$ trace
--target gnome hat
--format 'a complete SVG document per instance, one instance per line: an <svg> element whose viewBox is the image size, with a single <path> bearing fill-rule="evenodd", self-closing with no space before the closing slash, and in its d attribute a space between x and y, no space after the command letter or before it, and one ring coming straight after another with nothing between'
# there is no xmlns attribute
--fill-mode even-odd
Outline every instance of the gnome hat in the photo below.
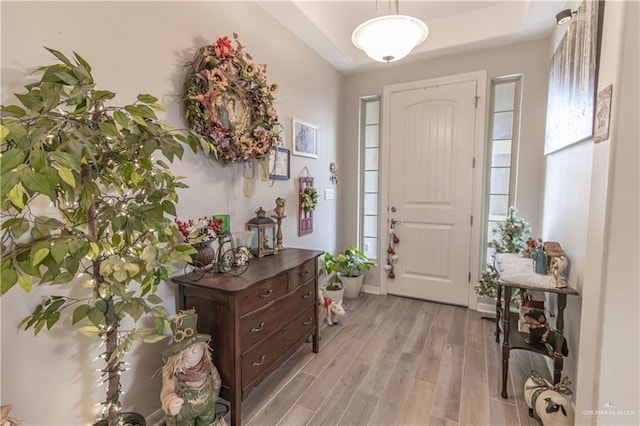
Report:
<svg viewBox="0 0 640 426"><path fill-rule="evenodd" d="M198 316L194 309L183 311L181 311L169 319L170 325L173 335L173 340L170 346L162 352L163 357L168 357L176 354L182 351L192 345L199 342L208 342L211 338L211 336L207 334L201 334L197 332L197 324Z"/></svg>

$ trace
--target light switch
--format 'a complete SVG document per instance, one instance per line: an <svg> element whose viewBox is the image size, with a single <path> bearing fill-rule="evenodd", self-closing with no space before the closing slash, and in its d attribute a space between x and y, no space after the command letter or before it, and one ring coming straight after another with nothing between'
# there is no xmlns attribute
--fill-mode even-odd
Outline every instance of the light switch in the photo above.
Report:
<svg viewBox="0 0 640 426"><path fill-rule="evenodd" d="M335 197L334 189L325 189L324 192L324 199L327 200L333 200Z"/></svg>

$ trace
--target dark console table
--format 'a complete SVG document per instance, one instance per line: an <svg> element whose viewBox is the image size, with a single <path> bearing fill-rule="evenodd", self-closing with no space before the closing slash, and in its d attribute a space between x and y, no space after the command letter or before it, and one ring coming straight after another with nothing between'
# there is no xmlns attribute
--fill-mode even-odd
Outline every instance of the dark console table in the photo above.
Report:
<svg viewBox="0 0 640 426"><path fill-rule="evenodd" d="M552 358L554 366L553 380L555 384L560 382L563 365L562 349L563 345L564 312L567 295L579 295L578 291L570 287L560 288L554 287L552 276L536 274L533 269L532 259L524 258L517 254L504 253L496 255L495 266L499 275L498 282L498 293L496 303L496 341L499 342L502 334L502 397L507 399L507 382L510 351L515 349L531 351ZM529 334L518 332L517 321L517 315L512 317L509 307L511 302L513 288L550 293L556 295L557 301L557 308L555 314L555 324L554 329L558 331L555 351L550 351L545 344L534 342L528 342ZM517 332L510 332L513 326Z"/></svg>

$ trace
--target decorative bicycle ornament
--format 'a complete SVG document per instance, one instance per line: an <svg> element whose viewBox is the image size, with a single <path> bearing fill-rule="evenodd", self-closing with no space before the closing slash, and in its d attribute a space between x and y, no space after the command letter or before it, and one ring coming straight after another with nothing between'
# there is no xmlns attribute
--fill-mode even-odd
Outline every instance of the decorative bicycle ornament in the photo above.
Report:
<svg viewBox="0 0 640 426"><path fill-rule="evenodd" d="M242 275L248 269L250 254L249 250L246 246L235 247L231 234L227 233L222 233L217 236L218 246L217 250L208 243L200 243L201 247L196 247L199 252L192 256L192 261L185 266L185 274L192 273L196 275L196 280L201 279L205 273L227 273L234 276Z"/></svg>
<svg viewBox="0 0 640 426"><path fill-rule="evenodd" d="M238 39L238 35L233 33L235 49L227 36L219 38L214 44L201 47L196 53L192 62L185 65L187 69L183 91L186 118L191 128L210 142L218 152L211 153L222 162L244 162L254 159L263 159L279 144L281 128L273 103L279 87L276 83L268 84L266 80L267 65L263 64L255 64Z"/></svg>

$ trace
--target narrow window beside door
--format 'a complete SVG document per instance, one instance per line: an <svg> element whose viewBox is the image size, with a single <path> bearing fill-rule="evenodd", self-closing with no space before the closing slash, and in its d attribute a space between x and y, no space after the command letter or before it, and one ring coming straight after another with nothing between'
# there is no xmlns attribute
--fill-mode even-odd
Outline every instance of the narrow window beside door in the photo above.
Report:
<svg viewBox="0 0 640 426"><path fill-rule="evenodd" d="M521 83L522 76L511 76L492 80L491 87L491 111L490 122L491 130L488 151L488 168L490 172L486 193L488 194L486 218L487 222L486 247L484 264L491 258L492 250L487 244L493 239L493 229L506 218L509 206L513 205L515 200L516 182L517 151L519 135Z"/></svg>
<svg viewBox="0 0 640 426"><path fill-rule="evenodd" d="M359 232L359 240L361 249L366 256L373 260L377 259L378 241L378 234L379 156L380 108L380 96L361 98L360 153L360 162L359 167L360 175Z"/></svg>

